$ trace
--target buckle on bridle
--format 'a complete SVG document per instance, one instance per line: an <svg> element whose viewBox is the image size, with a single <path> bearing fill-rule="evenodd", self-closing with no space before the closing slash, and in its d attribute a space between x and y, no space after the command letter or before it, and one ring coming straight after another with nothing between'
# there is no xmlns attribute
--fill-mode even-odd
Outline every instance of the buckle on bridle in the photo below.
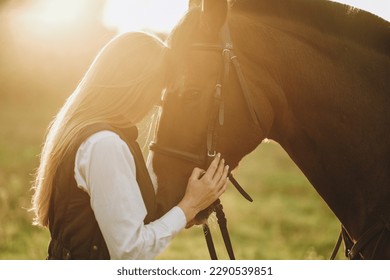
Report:
<svg viewBox="0 0 390 280"><path fill-rule="evenodd" d="M214 150L215 151L210 151L210 149L207 153L207 156L210 157L214 158L216 155L216 151Z"/></svg>

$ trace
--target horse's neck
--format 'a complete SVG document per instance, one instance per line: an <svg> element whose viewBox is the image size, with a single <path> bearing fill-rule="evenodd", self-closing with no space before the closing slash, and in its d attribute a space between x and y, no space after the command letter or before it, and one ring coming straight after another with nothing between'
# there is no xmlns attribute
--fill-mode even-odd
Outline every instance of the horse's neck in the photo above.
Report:
<svg viewBox="0 0 390 280"><path fill-rule="evenodd" d="M340 220L348 227L353 234L361 231L364 224L356 224L356 221L368 221L375 212L376 202L389 199L388 192L383 198L380 189L390 185L389 168L390 148L389 115L390 100L388 96L390 85L387 75L390 66L389 57L336 38L327 37L310 29L311 34L303 36L289 32L285 33L276 30L274 38L267 38L275 44L256 52L254 56L260 53L268 58L258 57L256 61L269 62L269 66L259 64L259 73L273 68L276 94L284 99L274 107L275 121L269 136L279 142L304 173ZM268 41L263 39L264 45ZM267 95L274 94L267 91ZM261 84L260 80L255 84Z"/></svg>

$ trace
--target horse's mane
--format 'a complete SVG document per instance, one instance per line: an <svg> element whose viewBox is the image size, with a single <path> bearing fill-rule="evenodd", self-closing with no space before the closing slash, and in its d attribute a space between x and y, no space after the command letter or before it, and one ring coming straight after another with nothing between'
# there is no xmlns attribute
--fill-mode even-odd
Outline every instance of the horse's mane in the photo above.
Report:
<svg viewBox="0 0 390 280"><path fill-rule="evenodd" d="M348 40L375 50L386 55L390 55L390 23L383 19L368 12L354 8L350 6L326 0L229 0L230 4L231 15L237 14L245 14L248 20L256 24L262 24L262 17L271 17L291 20L298 22L316 29L323 33L331 34L344 40ZM193 35L198 29L202 25L200 16L201 10L198 4L194 4L188 12L176 26L172 33L168 37L167 42L170 47L176 49L186 50L190 44L196 40ZM239 36L245 36L245 34L239 34Z"/></svg>
<svg viewBox="0 0 390 280"><path fill-rule="evenodd" d="M368 12L335 2L322 0L236 0L231 2L232 8L232 12L243 12L249 15L254 16L256 20L262 16L280 17L300 22L315 28L324 33L330 33L358 43L390 55L390 23L379 17Z"/></svg>

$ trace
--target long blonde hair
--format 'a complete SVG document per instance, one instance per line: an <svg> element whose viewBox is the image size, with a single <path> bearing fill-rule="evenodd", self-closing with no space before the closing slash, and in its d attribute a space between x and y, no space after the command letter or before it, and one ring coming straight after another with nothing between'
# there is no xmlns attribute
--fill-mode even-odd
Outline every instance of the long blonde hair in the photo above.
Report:
<svg viewBox="0 0 390 280"><path fill-rule="evenodd" d="M53 186L54 177L58 167L71 143L82 129L89 125L103 122L119 128L124 128L137 124L153 107L157 103L164 85L165 61L166 47L160 40L153 36L140 32L124 33L110 41L99 53L76 89L67 100L50 125L47 133L33 187L35 191L32 200L32 209L35 215L34 225L48 226L49 207Z"/></svg>

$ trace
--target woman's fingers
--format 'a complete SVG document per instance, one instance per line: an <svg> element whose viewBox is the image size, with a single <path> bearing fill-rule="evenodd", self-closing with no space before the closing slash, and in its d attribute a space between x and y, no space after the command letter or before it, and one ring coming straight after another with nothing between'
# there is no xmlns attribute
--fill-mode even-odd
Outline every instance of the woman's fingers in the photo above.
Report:
<svg viewBox="0 0 390 280"><path fill-rule="evenodd" d="M206 208L222 195L225 192L227 184L227 177L229 169L227 165L225 168L225 163L220 154L218 154L211 164L209 168L205 171L199 168L194 168L188 182L186 191L183 198L178 205L184 211L187 222L192 220L198 212Z"/></svg>
<svg viewBox="0 0 390 280"><path fill-rule="evenodd" d="M228 183L228 181L227 179L223 185L222 183L222 186L219 190L218 194L218 198L226 191Z"/></svg>
<svg viewBox="0 0 390 280"><path fill-rule="evenodd" d="M223 158L222 160L219 152L216 157L213 160L206 172L204 177L205 179L210 181L219 188L225 184L227 176L228 176L229 168L228 166L225 166L225 162Z"/></svg>
<svg viewBox="0 0 390 280"><path fill-rule="evenodd" d="M194 168L194 169L190 177L190 180L197 180L206 172L202 169L198 168Z"/></svg>
<svg viewBox="0 0 390 280"><path fill-rule="evenodd" d="M225 167L224 165L223 172L222 176L219 179L218 183L216 184L220 187L221 187L225 185L226 185L228 180L227 179L229 172L229 167L227 164Z"/></svg>
<svg viewBox="0 0 390 280"><path fill-rule="evenodd" d="M207 171L197 168L194 169L190 178L190 179L194 180L198 180L203 179L201 180L205 182L209 182L208 184L214 185L216 188L216 192L220 192L227 183L227 178L229 171L229 166L225 166L225 161L221 157L220 153L218 153L211 163ZM201 176L204 175L203 177Z"/></svg>
<svg viewBox="0 0 390 280"><path fill-rule="evenodd" d="M212 180L214 177L216 171L219 165L220 157L221 156L220 153L218 153L211 163L205 174L205 178Z"/></svg>
<svg viewBox="0 0 390 280"><path fill-rule="evenodd" d="M213 177L213 181L215 182L219 182L219 180L220 180L224 170L225 164L224 158L223 160L222 158L219 162L217 169Z"/></svg>

